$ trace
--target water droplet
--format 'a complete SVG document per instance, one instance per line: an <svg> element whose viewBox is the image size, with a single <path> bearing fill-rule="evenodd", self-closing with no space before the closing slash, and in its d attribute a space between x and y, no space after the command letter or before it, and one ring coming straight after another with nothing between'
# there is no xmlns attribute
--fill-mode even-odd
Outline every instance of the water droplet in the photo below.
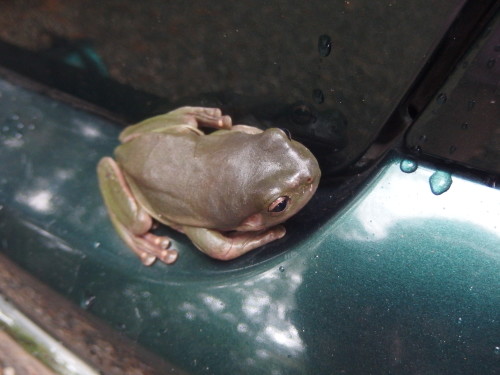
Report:
<svg viewBox="0 0 500 375"><path fill-rule="evenodd" d="M304 104L298 104L292 108L292 111L291 116L294 123L301 125L307 125L316 122L316 118L313 114L311 108L308 106Z"/></svg>
<svg viewBox="0 0 500 375"><path fill-rule="evenodd" d="M452 182L451 174L447 172L441 171L437 171L429 177L429 181L432 193L436 195L440 195L449 190L451 186Z"/></svg>
<svg viewBox="0 0 500 375"><path fill-rule="evenodd" d="M440 93L436 98L436 102L441 105L445 103L446 103L447 99L447 95L444 93Z"/></svg>
<svg viewBox="0 0 500 375"><path fill-rule="evenodd" d="M409 159L405 159L400 162L400 167L401 171L407 173L411 173L417 170L418 166L418 164L416 161Z"/></svg>
<svg viewBox="0 0 500 375"><path fill-rule="evenodd" d="M322 90L318 89L314 89L312 95L314 101L319 104L323 103L325 98L323 93Z"/></svg>
<svg viewBox="0 0 500 375"><path fill-rule="evenodd" d="M494 354L496 355L500 355L500 346L495 346L494 350Z"/></svg>
<svg viewBox="0 0 500 375"><path fill-rule="evenodd" d="M462 324L462 319L460 316L457 320L457 324Z"/></svg>
<svg viewBox="0 0 500 375"><path fill-rule="evenodd" d="M461 127L463 130L467 130L469 128L469 124L467 122L463 122L465 123L462 123Z"/></svg>
<svg viewBox="0 0 500 375"><path fill-rule="evenodd" d="M330 54L332 45L331 37L325 34L324 34L319 37L318 42L318 51L321 57L326 57Z"/></svg>
<svg viewBox="0 0 500 375"><path fill-rule="evenodd" d="M477 103L473 100L469 100L467 103L467 111L472 111L475 106L475 103Z"/></svg>
<svg viewBox="0 0 500 375"><path fill-rule="evenodd" d="M280 272L284 272L285 270L284 266L280 266L279 269Z"/></svg>
<svg viewBox="0 0 500 375"><path fill-rule="evenodd" d="M453 145L452 144L449 148L449 154L453 154L457 149L457 147Z"/></svg>
<svg viewBox="0 0 500 375"><path fill-rule="evenodd" d="M486 65L488 69L492 69L495 65L496 61L495 58L490 58L487 63Z"/></svg>
<svg viewBox="0 0 500 375"><path fill-rule="evenodd" d="M84 295L84 297L81 302L80 305L80 306L86 310L90 309L92 305L93 305L97 297L86 292Z"/></svg>
<svg viewBox="0 0 500 375"><path fill-rule="evenodd" d="M100 242L94 242L93 245L94 248L96 248L100 247L101 243L100 245Z"/></svg>
<svg viewBox="0 0 500 375"><path fill-rule="evenodd" d="M428 140L426 139L428 139L426 134L422 134L419 138L420 141L424 143Z"/></svg>

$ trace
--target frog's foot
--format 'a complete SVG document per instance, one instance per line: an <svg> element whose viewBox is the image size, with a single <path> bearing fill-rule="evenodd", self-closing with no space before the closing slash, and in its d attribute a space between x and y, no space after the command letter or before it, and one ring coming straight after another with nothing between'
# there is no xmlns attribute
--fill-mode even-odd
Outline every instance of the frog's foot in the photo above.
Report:
<svg viewBox="0 0 500 375"><path fill-rule="evenodd" d="M192 227L183 227L185 233L192 241L198 249L213 258L221 260L230 260L240 256L256 248L281 238L287 233L285 229L282 225L278 225L262 231L248 232L236 232L224 233L214 230Z"/></svg>
<svg viewBox="0 0 500 375"><path fill-rule="evenodd" d="M232 125L232 121L231 117L227 115L222 115L220 108L192 107L183 107L173 112L178 111L182 113L186 120L192 125L196 127L198 126L202 126L220 129L231 129Z"/></svg>
<svg viewBox="0 0 500 375"><path fill-rule="evenodd" d="M127 242L131 248L139 257L144 265L149 266L153 264L158 259L167 264L173 264L177 259L179 253L175 250L170 248L170 239L167 237L157 236L151 233L147 233L143 235L133 235L129 237Z"/></svg>

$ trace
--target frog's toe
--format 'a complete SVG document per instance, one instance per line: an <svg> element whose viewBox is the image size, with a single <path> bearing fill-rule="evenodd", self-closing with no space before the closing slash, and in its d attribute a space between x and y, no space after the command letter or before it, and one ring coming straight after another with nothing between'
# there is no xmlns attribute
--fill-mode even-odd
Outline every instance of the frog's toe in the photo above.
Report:
<svg viewBox="0 0 500 375"><path fill-rule="evenodd" d="M178 252L176 250L172 250L168 249L170 250L163 250L160 254L159 259L165 263L167 264L171 264L175 262L177 260L178 256Z"/></svg>
<svg viewBox="0 0 500 375"><path fill-rule="evenodd" d="M142 252L139 256L142 263L146 266L150 266L155 262L157 258L153 255L150 254L146 252Z"/></svg>
<svg viewBox="0 0 500 375"><path fill-rule="evenodd" d="M149 233L148 233L143 236L144 239L155 246L158 246L163 249L168 249L171 243L170 239L168 237L162 236L157 236L153 234Z"/></svg>
<svg viewBox="0 0 500 375"><path fill-rule="evenodd" d="M222 115L222 111L218 108L201 108L202 111L209 116L214 117L219 117Z"/></svg>
<svg viewBox="0 0 500 375"><path fill-rule="evenodd" d="M194 116L198 124L202 124L206 126L221 129L231 129L232 125L232 118L228 115L222 115L220 108L210 108L196 107L192 108Z"/></svg>
<svg viewBox="0 0 500 375"><path fill-rule="evenodd" d="M171 249L169 249L171 242L169 238L164 236L159 236L149 233L147 233L140 237L141 241L141 249L139 249L147 255L140 255L142 262L146 265L152 265L157 258L163 262L167 264L172 264L177 260L178 256L178 251Z"/></svg>

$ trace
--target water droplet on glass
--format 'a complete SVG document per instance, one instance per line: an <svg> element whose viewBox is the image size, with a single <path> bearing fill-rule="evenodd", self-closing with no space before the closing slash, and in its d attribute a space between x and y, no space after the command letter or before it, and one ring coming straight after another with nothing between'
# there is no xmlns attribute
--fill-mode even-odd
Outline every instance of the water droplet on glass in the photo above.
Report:
<svg viewBox="0 0 500 375"><path fill-rule="evenodd" d="M487 63L487 65L486 63L488 69L490 69L494 67L496 62L495 58L490 58Z"/></svg>
<svg viewBox="0 0 500 375"><path fill-rule="evenodd" d="M449 147L449 154L453 154L457 149L457 147L453 145Z"/></svg>
<svg viewBox="0 0 500 375"><path fill-rule="evenodd" d="M463 130L467 130L469 128L469 124L467 122L463 122L465 123L462 123L461 127Z"/></svg>
<svg viewBox="0 0 500 375"><path fill-rule="evenodd" d="M285 270L284 266L280 266L279 269L280 272L284 272Z"/></svg>
<svg viewBox="0 0 500 375"><path fill-rule="evenodd" d="M500 346L495 346L494 350L494 354L496 355L500 355Z"/></svg>
<svg viewBox="0 0 500 375"><path fill-rule="evenodd" d="M304 104L297 104L292 110L291 116L293 121L297 124L302 125L307 125L316 122L316 119L312 112L311 108Z"/></svg>
<svg viewBox="0 0 500 375"><path fill-rule="evenodd" d="M323 93L322 90L318 89L314 89L312 95L314 101L319 104L323 103L325 98Z"/></svg>
<svg viewBox="0 0 500 375"><path fill-rule="evenodd" d="M100 242L94 242L93 245L94 248L96 248L100 247L101 243L100 245Z"/></svg>
<svg viewBox="0 0 500 375"><path fill-rule="evenodd" d="M457 320L457 324L461 324L462 323L462 319L460 316Z"/></svg>
<svg viewBox="0 0 500 375"><path fill-rule="evenodd" d="M418 166L418 164L416 161L409 159L405 159L401 161L400 166L401 171L407 173L411 173L417 170Z"/></svg>
<svg viewBox="0 0 500 375"><path fill-rule="evenodd" d="M93 295L92 295L85 293L84 297L81 302L80 305L80 306L86 310L90 309L90 308L94 303L96 299L97 298Z"/></svg>
<svg viewBox="0 0 500 375"><path fill-rule="evenodd" d="M477 103L473 100L469 100L467 103L467 111L472 111L475 106L475 103Z"/></svg>
<svg viewBox="0 0 500 375"><path fill-rule="evenodd" d="M447 99L447 95L443 93L441 93L436 97L436 101L438 104L442 104L446 103Z"/></svg>
<svg viewBox="0 0 500 375"><path fill-rule="evenodd" d="M319 37L318 42L318 51L321 57L326 57L330 54L332 45L331 37L325 34L324 34Z"/></svg>
<svg viewBox="0 0 500 375"><path fill-rule="evenodd" d="M438 195L442 194L447 191L451 186L452 182L452 178L450 173L442 171L436 171L429 179L429 183L433 194Z"/></svg>

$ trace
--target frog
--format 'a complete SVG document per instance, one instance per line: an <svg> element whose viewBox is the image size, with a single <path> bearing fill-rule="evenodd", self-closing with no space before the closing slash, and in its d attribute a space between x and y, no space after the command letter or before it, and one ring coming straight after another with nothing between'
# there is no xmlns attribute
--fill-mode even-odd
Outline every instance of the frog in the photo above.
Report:
<svg viewBox="0 0 500 375"><path fill-rule="evenodd" d="M178 259L178 251L172 248L171 237L154 234L155 224L160 223L186 235L195 247L212 258L225 261L234 259L255 249L285 236L286 230L282 223L294 215L307 204L317 189L321 175L320 166L311 151L291 137L287 130L276 128L263 129L243 124L233 124L231 116L222 114L221 108L185 106L126 127L119 135L120 144L114 149L114 157L105 156L98 162L97 173L100 191L111 221L119 236L138 257L145 266L151 266L157 259L166 264L173 264Z"/></svg>

